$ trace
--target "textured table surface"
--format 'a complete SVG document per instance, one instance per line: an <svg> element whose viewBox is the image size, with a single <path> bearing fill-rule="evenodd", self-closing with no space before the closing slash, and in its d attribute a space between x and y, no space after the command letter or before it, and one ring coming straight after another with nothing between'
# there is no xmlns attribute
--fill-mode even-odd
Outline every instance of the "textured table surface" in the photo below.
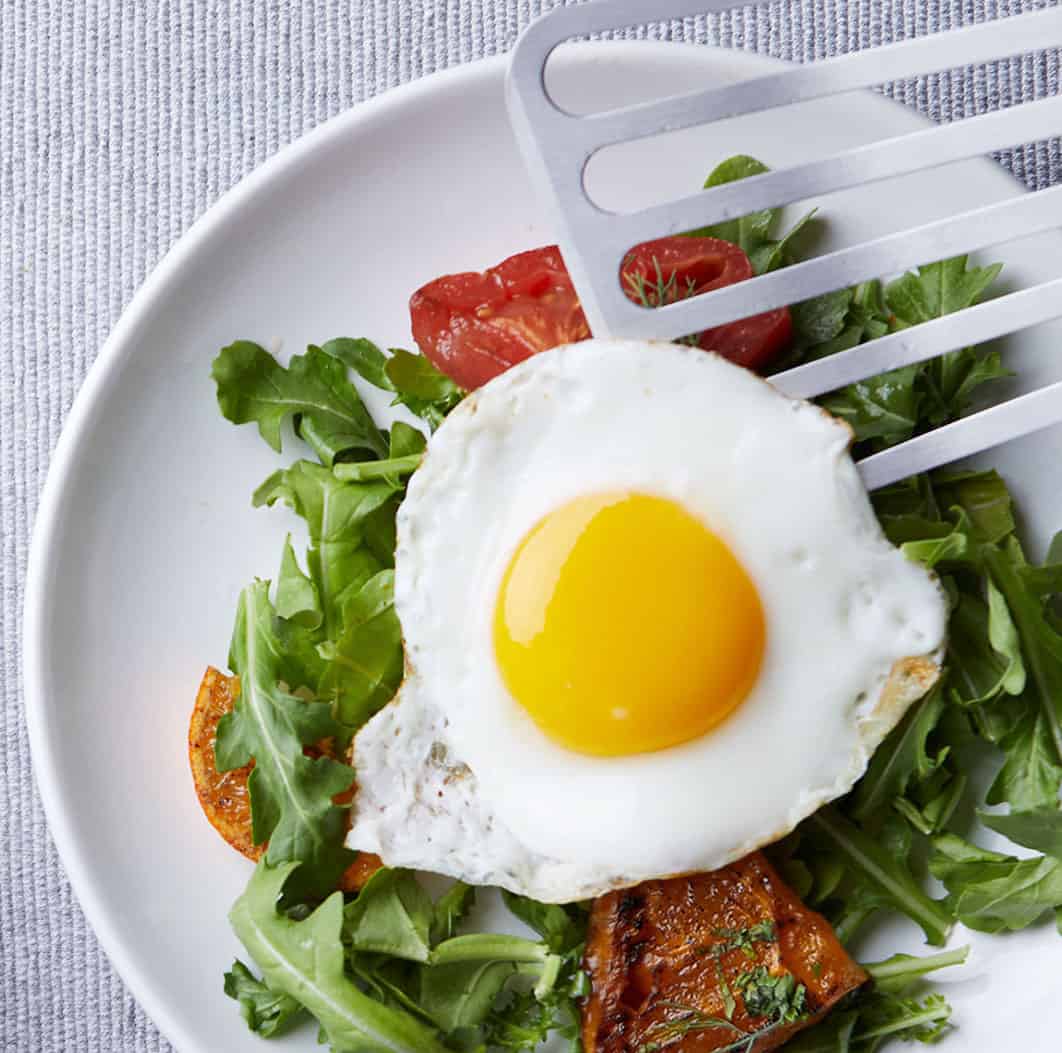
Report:
<svg viewBox="0 0 1062 1053"><path fill-rule="evenodd" d="M0 0L0 690L0 1048L6 1053L128 1053L171 1049L113 972L84 921L51 841L33 780L23 714L20 655L23 586L34 511L55 442L84 374L126 303L159 259L205 208L264 159L320 122L393 85L509 48L520 28L549 4L510 0ZM748 12L655 28L651 35L751 49L790 59L805 60L1024 10L1040 4L973 0L793 0ZM896 96L944 120L1058 92L1058 54L894 86ZM1032 186L1062 178L1062 156L1055 142L1012 152L1002 159Z"/></svg>

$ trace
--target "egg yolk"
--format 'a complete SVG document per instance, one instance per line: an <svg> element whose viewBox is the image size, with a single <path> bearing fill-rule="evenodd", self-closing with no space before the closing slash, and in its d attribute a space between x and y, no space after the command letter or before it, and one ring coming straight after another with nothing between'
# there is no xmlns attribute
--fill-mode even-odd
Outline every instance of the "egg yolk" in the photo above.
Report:
<svg viewBox="0 0 1062 1053"><path fill-rule="evenodd" d="M521 542L504 575L495 609L493 630L496 659L508 691L551 739L579 753L603 756L627 755L664 749L699 737L724 720L745 698L758 677L765 646L765 620L760 598L750 578L724 541L674 501L638 493L615 493L577 498L544 517Z"/></svg>

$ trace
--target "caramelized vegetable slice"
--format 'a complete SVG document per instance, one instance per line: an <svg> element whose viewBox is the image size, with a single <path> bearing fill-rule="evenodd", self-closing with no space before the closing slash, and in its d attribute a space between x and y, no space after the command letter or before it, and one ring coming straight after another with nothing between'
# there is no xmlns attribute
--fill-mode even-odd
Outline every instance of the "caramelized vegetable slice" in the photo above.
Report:
<svg viewBox="0 0 1062 1053"><path fill-rule="evenodd" d="M759 852L713 872L650 882L598 898L591 909L585 964L593 987L583 1009L583 1039L586 1053L700 1053L728 1050L757 1053L778 1048L798 1031L818 1021L839 999L867 981L867 974L845 953L825 918L804 906Z"/></svg>
<svg viewBox="0 0 1062 1053"><path fill-rule="evenodd" d="M266 844L255 845L252 836L251 815L247 781L255 762L229 772L219 772L216 767L214 747L218 723L223 715L231 710L240 690L239 677L228 676L209 666L201 683L192 712L189 731L189 759L196 791L204 813L211 824L231 846L252 860L260 859ZM357 892L382 864L378 856L361 852L341 878L340 886L343 891ZM323 740L306 751L315 755L333 755L334 745L331 740ZM349 803L353 795L353 788L337 798L336 803Z"/></svg>

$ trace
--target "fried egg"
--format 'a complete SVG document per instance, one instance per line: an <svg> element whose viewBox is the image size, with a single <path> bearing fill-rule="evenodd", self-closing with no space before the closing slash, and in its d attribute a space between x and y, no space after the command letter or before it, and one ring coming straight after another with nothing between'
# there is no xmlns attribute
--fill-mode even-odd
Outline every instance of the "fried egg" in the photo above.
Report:
<svg viewBox="0 0 1062 1053"><path fill-rule="evenodd" d="M434 434L399 512L394 599L406 642L407 670L400 692L355 738L357 786L349 843L397 865L429 870L555 902L581 899L657 877L714 869L786 834L813 811L852 788L880 741L938 676L947 609L936 578L885 540L849 452L850 429L812 404L784 397L759 377L710 353L678 345L596 340L537 354L468 397Z"/></svg>

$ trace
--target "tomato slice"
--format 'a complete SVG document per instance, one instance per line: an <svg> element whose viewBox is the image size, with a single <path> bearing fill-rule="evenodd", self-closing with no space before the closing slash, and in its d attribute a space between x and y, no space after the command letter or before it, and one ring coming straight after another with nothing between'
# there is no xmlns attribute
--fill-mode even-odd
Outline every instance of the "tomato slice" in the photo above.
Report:
<svg viewBox="0 0 1062 1053"><path fill-rule="evenodd" d="M621 277L627 297L648 307L655 307L726 286L753 277L754 270L746 254L739 247L720 239L696 237L668 237L637 245L626 257L621 268ZM703 331L697 338L697 344L749 369L760 370L768 366L792 340L792 323L789 308L783 308Z"/></svg>
<svg viewBox="0 0 1062 1053"><path fill-rule="evenodd" d="M415 292L409 301L413 335L422 352L435 366L468 391L477 388L510 367L540 351L589 338L590 330L557 245L515 254L485 272L467 272L440 277ZM677 236L659 239L636 246L622 262L621 279L628 298L653 308L752 277L754 269L742 249L720 239ZM784 308L700 333L696 343L751 369L763 369L790 341L792 328L788 309Z"/></svg>
<svg viewBox="0 0 1062 1053"><path fill-rule="evenodd" d="M425 285L411 296L410 307L413 335L422 352L438 368L463 388L475 389L513 365L541 351L590 337L590 330L557 246L549 246L515 255L482 273L468 272L444 276Z"/></svg>

